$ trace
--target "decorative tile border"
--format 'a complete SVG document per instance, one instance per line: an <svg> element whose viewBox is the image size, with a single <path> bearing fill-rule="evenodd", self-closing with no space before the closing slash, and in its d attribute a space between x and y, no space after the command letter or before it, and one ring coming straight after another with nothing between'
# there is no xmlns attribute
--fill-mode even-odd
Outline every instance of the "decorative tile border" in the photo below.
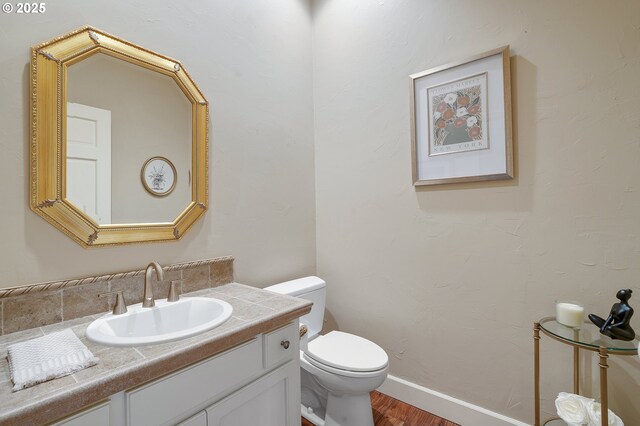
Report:
<svg viewBox="0 0 640 426"><path fill-rule="evenodd" d="M123 272L93 277L89 277L78 279L53 281L28 285L5 289L0 289L0 299L35 292L53 290L74 286L93 283L127 278L145 274L146 270L142 269L135 271ZM164 272L174 271L195 268L199 266L217 263L229 262L233 263L234 258L231 256L226 256L209 259L180 263L171 265L163 268Z"/></svg>
<svg viewBox="0 0 640 426"><path fill-rule="evenodd" d="M112 302L113 296L101 298L97 295L114 291L123 291L127 304L141 303L145 270L139 270L78 279L53 281L5 289L0 290L0 335L42 326L89 315L107 312ZM170 281L179 281L179 293L185 293L226 284L233 281L233 256L215 258L174 264L162 268L165 273L164 282L153 281L155 298L160 299L166 297Z"/></svg>

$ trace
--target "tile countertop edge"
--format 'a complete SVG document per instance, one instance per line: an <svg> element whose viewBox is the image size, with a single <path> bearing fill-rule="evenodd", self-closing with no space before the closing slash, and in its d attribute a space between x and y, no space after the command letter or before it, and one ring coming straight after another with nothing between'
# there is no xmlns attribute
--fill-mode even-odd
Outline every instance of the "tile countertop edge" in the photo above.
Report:
<svg viewBox="0 0 640 426"><path fill-rule="evenodd" d="M140 362L90 380L85 383L78 383L74 388L43 397L42 399L21 405L9 411L0 412L0 425L46 424L57 421L86 407L102 401L116 393L139 386L237 346L250 340L258 335L280 327L310 312L311 303L298 298L301 304L281 309L258 320L243 323L224 333L205 338L200 342L173 350L159 356L141 359ZM252 288L258 291L263 290Z"/></svg>

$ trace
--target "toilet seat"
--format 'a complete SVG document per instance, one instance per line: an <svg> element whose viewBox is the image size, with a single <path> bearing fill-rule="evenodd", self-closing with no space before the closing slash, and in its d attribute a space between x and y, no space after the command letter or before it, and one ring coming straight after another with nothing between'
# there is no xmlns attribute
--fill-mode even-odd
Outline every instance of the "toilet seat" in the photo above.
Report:
<svg viewBox="0 0 640 426"><path fill-rule="evenodd" d="M338 331L333 331L325 335L317 337L308 344L308 350L303 353L306 360L317 367L346 377L370 377L381 373L388 365L388 357L385 351L378 345L362 337Z"/></svg>
<svg viewBox="0 0 640 426"><path fill-rule="evenodd" d="M388 368L388 366L380 370L376 370L367 372L357 372L331 367L318 362L311 357L301 351L301 367L313 374L316 374L313 369L335 376L343 377L349 379L371 379L382 375L386 375ZM312 369L306 367L305 364L312 368Z"/></svg>

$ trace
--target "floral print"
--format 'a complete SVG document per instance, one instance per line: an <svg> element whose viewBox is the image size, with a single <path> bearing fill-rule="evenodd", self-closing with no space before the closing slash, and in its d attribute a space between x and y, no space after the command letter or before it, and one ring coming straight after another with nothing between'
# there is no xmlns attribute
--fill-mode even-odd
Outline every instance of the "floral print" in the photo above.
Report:
<svg viewBox="0 0 640 426"><path fill-rule="evenodd" d="M434 144L436 147L450 144L456 144L475 141L483 138L483 123L481 99L481 85L474 85L453 91L443 93L435 96L431 101L433 106L434 134Z"/></svg>

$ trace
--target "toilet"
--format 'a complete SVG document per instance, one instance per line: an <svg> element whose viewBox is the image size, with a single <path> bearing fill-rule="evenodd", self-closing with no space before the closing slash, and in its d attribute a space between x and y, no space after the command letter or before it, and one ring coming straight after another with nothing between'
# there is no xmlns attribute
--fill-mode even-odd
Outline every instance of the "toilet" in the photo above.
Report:
<svg viewBox="0 0 640 426"><path fill-rule="evenodd" d="M379 387L387 377L388 365L388 356L380 346L362 337L339 331L332 331L323 336L319 334L322 329L326 296L326 282L317 277L311 276L278 284L264 289L280 294L293 296L313 301L312 312L300 318L300 323L307 326L308 332L301 342L300 358L301 368L301 415L316 426L374 426L369 393Z"/></svg>

